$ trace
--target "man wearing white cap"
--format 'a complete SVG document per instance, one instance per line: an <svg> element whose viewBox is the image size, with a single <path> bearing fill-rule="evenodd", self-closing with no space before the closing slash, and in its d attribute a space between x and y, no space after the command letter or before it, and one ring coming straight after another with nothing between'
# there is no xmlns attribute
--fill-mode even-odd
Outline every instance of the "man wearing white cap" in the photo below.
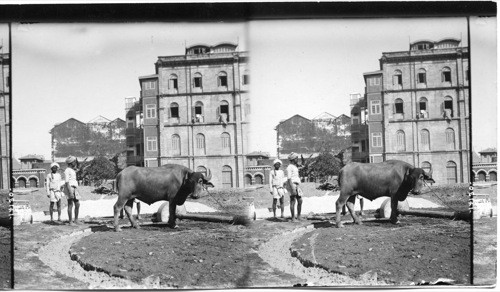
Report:
<svg viewBox="0 0 500 292"><path fill-rule="evenodd" d="M298 162L298 155L292 152L288 157L290 163L287 168L287 188L290 195L290 204L291 216L292 222L295 222L295 203L297 200L297 215L296 219L301 221L301 217L302 195L299 186L301 182L300 180L298 166L297 168Z"/></svg>
<svg viewBox="0 0 500 292"><path fill-rule="evenodd" d="M50 203L49 210L51 223L53 220L53 212L54 202L57 206L58 218L59 223L61 220L61 199L63 195L62 190L64 186L60 173L58 173L59 163L54 162L50 165L51 169L51 173L48 176L46 180L46 187L47 195L50 199Z"/></svg>
<svg viewBox="0 0 500 292"><path fill-rule="evenodd" d="M279 198L281 212L281 218L284 218L284 197L285 191L284 187L285 179L284 172L280 168L282 164L281 160L275 159L273 162L274 170L271 170L269 177L270 191L273 196L273 203L272 207L275 220L276 218L276 212L277 202Z"/></svg>
<svg viewBox="0 0 500 292"><path fill-rule="evenodd" d="M78 220L79 209L80 205L80 196L78 190L77 191L78 184L75 171L77 162L75 156L70 156L65 160L68 166L65 171L65 186L64 190L66 195L68 199L68 211L69 225L81 224ZM73 204L75 207L75 219L73 223L72 216Z"/></svg>

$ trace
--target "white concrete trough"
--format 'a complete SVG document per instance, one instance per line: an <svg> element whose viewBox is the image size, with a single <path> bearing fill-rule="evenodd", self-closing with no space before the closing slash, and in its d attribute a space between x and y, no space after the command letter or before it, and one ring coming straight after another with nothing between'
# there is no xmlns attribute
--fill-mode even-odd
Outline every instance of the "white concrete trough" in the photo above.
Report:
<svg viewBox="0 0 500 292"><path fill-rule="evenodd" d="M496 215L496 213L493 208L488 194L478 194L474 193L473 198L473 219L479 219L483 217L492 217Z"/></svg>
<svg viewBox="0 0 500 292"><path fill-rule="evenodd" d="M23 223L33 223L33 219L32 210L31 208L28 200L14 200L13 205L13 225L19 225Z"/></svg>
<svg viewBox="0 0 500 292"><path fill-rule="evenodd" d="M410 205L407 198L407 200L398 203L398 210L400 215L409 215L425 217L440 218L456 219L465 220L470 220L470 213L467 211L452 211L454 212L426 210L418 209L410 209ZM382 204L378 212L379 218L389 219L392 211L391 206L391 199L387 198Z"/></svg>
<svg viewBox="0 0 500 292"><path fill-rule="evenodd" d="M180 219L188 219L202 221L215 222L246 225L251 221L256 220L256 212L254 204L254 197L250 198L243 198L243 204L241 214L236 215L232 216L228 215L210 214L200 214L188 212L186 205L177 206L176 211L176 217ZM157 222L168 222L169 216L169 203L165 201L159 208L156 214L156 218Z"/></svg>

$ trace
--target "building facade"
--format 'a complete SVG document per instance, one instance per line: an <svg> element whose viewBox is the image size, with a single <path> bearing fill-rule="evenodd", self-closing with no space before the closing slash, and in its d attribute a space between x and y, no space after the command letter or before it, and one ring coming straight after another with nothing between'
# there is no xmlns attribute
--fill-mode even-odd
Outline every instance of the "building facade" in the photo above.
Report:
<svg viewBox="0 0 500 292"><path fill-rule="evenodd" d="M99 116L86 123L73 118L67 120L54 126L50 131L51 137L51 160L57 162L63 162L70 155L76 156L79 161L93 159L93 157L100 155L110 158L125 150L126 146L126 137L125 132L126 122L119 118L113 120L109 120L101 116Z"/></svg>
<svg viewBox="0 0 500 292"><path fill-rule="evenodd" d="M365 94L368 117L369 152L371 162L393 159L401 160L433 172L433 178L439 183L449 183L470 182L469 150L470 133L469 124L470 115L469 102L469 53L467 47L460 47L460 40L448 38L436 42L424 40L411 43L408 51L383 53L380 62L380 70L364 74L366 86Z"/></svg>
<svg viewBox="0 0 500 292"><path fill-rule="evenodd" d="M0 53L0 68L1 66L0 75L0 160L0 189L10 189L10 151L11 153L10 144L10 92L10 54L6 53Z"/></svg>
<svg viewBox="0 0 500 292"><path fill-rule="evenodd" d="M143 149L128 147L129 153L139 157L143 154L144 167L152 167L172 163L184 165L196 171L205 172L212 171L212 182L218 187L244 187L245 152L247 148L247 130L250 112L248 52L239 52L235 44L223 43L215 46L197 45L186 48L185 55L177 56L160 56L155 64L156 74L139 77L141 90L139 111L135 110L127 116L127 123L131 122L135 114L136 122L134 133L126 136L137 141L136 134L143 137ZM137 124L137 111L141 116Z"/></svg>
<svg viewBox="0 0 500 292"><path fill-rule="evenodd" d="M473 165L472 169L474 176L474 181L477 182L493 181L497 181L497 152L496 148L489 148L479 151L479 156L473 158Z"/></svg>
<svg viewBox="0 0 500 292"><path fill-rule="evenodd" d="M351 124L351 145L350 149L351 155L351 161L356 162L368 162L369 153L368 150L368 128L366 116L366 97L365 97L358 93L350 94Z"/></svg>

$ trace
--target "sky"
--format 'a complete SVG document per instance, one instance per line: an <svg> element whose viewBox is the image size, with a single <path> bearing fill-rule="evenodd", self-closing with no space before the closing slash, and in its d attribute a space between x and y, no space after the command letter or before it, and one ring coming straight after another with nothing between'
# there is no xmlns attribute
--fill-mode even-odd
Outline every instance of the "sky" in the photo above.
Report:
<svg viewBox="0 0 500 292"><path fill-rule="evenodd" d="M197 23L71 24L12 24L13 92L13 154L16 158L28 154L38 154L50 158L50 130L54 125L73 117L85 123L100 114L109 119L124 118L124 98L139 96L139 76L154 74L154 64L158 56L183 55L185 46L200 43L211 45L226 41L238 43L240 51L250 50L252 116L248 151L263 151L276 155L276 133L274 129L279 122L296 114L312 119L324 111L334 115L349 114L349 94L364 92L363 73L379 70L379 59L384 52L409 50L409 43L421 39L439 40L448 37L460 39L467 45L467 23L465 18L387 19L290 20L264 20L245 23ZM473 142L475 151L496 146L496 117L497 113L496 94L496 59L496 19L471 19L472 80Z"/></svg>

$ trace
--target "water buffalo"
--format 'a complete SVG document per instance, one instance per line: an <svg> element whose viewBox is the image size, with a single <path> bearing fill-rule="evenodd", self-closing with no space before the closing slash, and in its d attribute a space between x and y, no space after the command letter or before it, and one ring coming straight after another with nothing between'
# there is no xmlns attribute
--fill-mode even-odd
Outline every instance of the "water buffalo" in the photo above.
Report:
<svg viewBox="0 0 500 292"><path fill-rule="evenodd" d="M183 205L189 195L196 197L207 186L214 186L209 180L212 178L210 169L207 176L200 172L194 172L185 166L173 164L167 164L163 166L154 168L130 166L121 171L116 178L116 183L118 191L118 199L114 206L114 226L116 231L120 231L118 224L118 215L125 205L125 211L133 227L140 228L132 215L132 208L135 197L145 203L150 204L162 200L167 200L169 203L169 217L168 226L172 228L176 228L176 205Z"/></svg>
<svg viewBox="0 0 500 292"><path fill-rule="evenodd" d="M397 209L398 201L404 201L407 197L408 193L419 194L423 185L424 180L434 181L431 177L432 173L426 174L423 169L414 167L410 164L399 160L391 160L381 163L350 163L341 169L339 175L340 195L336 203L336 223L337 227L343 227L340 219L342 207L346 204L355 223L362 224L359 218L354 211L354 202L357 194L365 198L372 200L384 196L390 197L392 211L390 219L391 223L398 224L398 214Z"/></svg>

